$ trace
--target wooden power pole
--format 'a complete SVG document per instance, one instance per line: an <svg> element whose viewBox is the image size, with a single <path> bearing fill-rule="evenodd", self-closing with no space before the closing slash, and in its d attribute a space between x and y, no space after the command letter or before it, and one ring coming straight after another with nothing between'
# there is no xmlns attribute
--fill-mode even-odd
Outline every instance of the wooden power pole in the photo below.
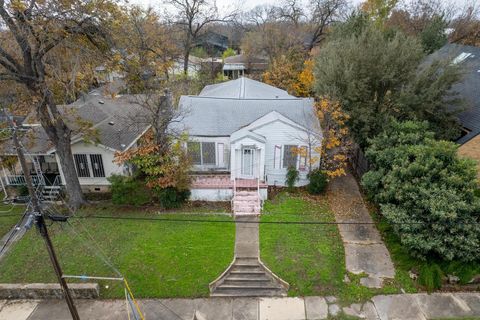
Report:
<svg viewBox="0 0 480 320"><path fill-rule="evenodd" d="M74 302L62 273L61 267L59 263L52 243L50 238L37 194L33 184L33 181L28 168L23 149L18 139L17 131L17 127L11 117L9 116L4 108L4 113L8 119L9 125L12 131L12 138L23 173L31 200L33 210L34 220L36 226L45 243L52 264L59 283L62 289L67 304L73 320L80 320L77 309L76 308Z"/></svg>

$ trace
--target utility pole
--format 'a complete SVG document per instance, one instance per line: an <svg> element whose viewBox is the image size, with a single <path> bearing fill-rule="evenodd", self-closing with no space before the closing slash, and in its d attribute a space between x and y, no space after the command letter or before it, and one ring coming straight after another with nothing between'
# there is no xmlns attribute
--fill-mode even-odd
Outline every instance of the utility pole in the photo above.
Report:
<svg viewBox="0 0 480 320"><path fill-rule="evenodd" d="M50 238L39 201L33 183L33 181L28 168L23 149L19 142L17 132L17 126L7 112L5 108L3 108L4 113L8 120L10 128L12 129L12 138L14 146L15 147L24 176L31 200L33 210L34 222L40 234L44 240L52 265L65 297L66 302L70 311L73 320L80 320L76 307L65 280L59 263Z"/></svg>

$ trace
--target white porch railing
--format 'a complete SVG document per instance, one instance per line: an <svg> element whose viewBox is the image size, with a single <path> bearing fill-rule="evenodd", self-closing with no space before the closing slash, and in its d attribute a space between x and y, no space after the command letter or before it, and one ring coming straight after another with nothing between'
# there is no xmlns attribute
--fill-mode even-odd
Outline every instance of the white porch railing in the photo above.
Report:
<svg viewBox="0 0 480 320"><path fill-rule="evenodd" d="M25 176L23 175L8 175L5 177L5 181L7 185L14 185L12 186L21 185L25 185L26 183ZM38 185L44 179L38 179L40 178L36 175L32 175L32 181L34 185Z"/></svg>

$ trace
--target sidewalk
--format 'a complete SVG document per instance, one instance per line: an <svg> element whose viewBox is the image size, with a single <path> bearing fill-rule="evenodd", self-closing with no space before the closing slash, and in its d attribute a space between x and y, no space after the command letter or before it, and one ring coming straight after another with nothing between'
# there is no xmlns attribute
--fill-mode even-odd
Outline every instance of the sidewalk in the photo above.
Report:
<svg viewBox="0 0 480 320"><path fill-rule="evenodd" d="M348 307L338 308L335 297L275 298L221 298L199 299L146 299L138 301L147 320L192 320L194 312L207 320L300 320L327 319L330 309L330 316L341 310L345 313L362 319L383 320L423 320L449 318L474 317L480 317L480 293L439 293L437 294L414 294L384 295L376 296L364 304L354 304ZM24 301L0 301L0 320L65 320L70 319L66 303L62 300ZM78 300L76 304L82 320L108 320L127 319L125 300Z"/></svg>
<svg viewBox="0 0 480 320"><path fill-rule="evenodd" d="M338 226L345 248L345 253L346 267L349 272L356 274L366 273L368 277L360 279L361 284L367 287L374 288L382 287L384 279L394 278L395 274L394 266L389 253L380 236L366 207L356 181L350 172L347 175L335 178L329 185L328 190L328 196L330 205L335 215L336 221L340 223L362 222L367 224L339 224Z"/></svg>

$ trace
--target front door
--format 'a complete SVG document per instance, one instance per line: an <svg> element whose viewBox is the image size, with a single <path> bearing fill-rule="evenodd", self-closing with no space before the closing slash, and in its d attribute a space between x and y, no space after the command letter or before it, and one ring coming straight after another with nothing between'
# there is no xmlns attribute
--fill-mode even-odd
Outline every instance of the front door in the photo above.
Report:
<svg viewBox="0 0 480 320"><path fill-rule="evenodd" d="M241 170L243 178L252 178L253 176L254 155L254 149L250 148L243 148L242 151L242 166Z"/></svg>

